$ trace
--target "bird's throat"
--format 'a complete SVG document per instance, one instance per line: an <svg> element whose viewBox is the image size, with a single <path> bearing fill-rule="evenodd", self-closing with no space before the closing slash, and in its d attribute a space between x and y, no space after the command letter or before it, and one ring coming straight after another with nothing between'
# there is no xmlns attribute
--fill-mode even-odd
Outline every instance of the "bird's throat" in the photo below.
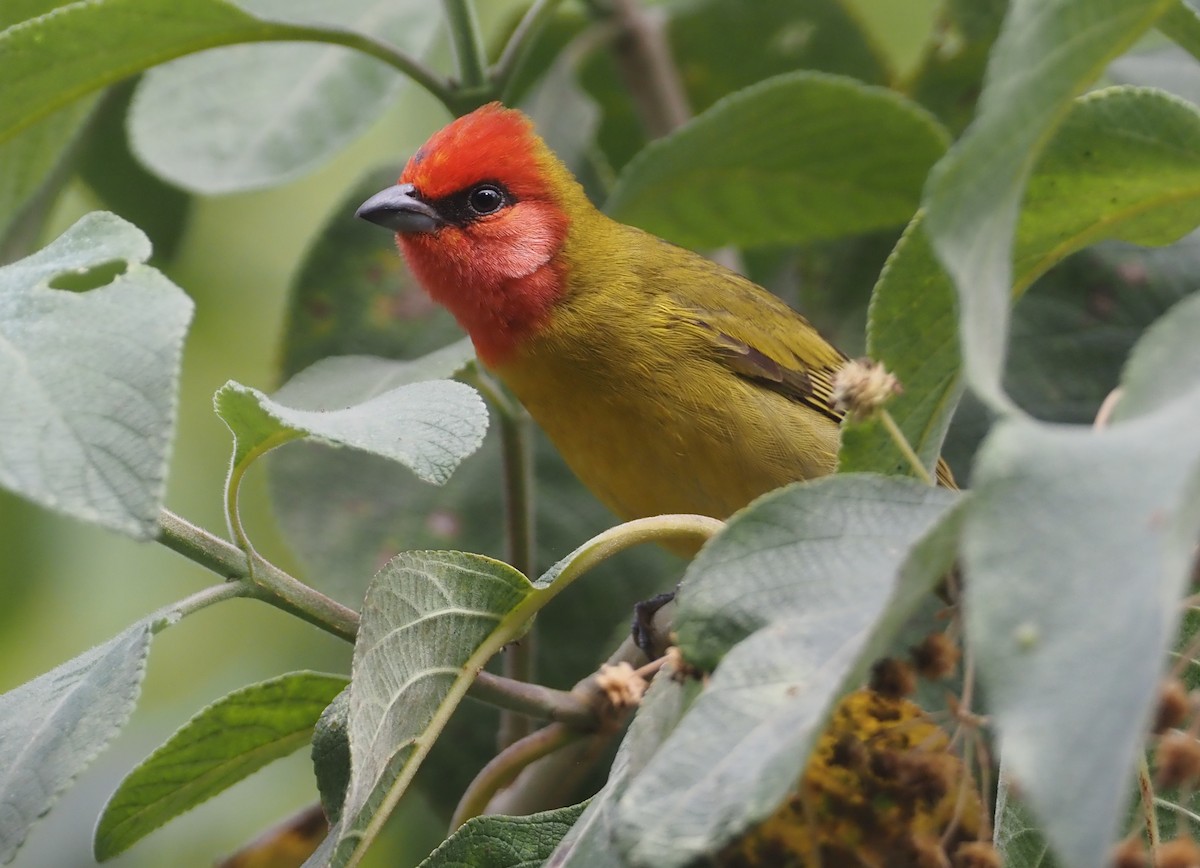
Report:
<svg viewBox="0 0 1200 868"><path fill-rule="evenodd" d="M563 293L566 270L557 256L546 257L541 263L507 261L474 257L468 265L444 255L444 250L429 250L419 238L402 238L401 247L411 270L433 300L446 307L471 338L480 359L489 367L497 367L513 356L521 345L535 335L546 325Z"/></svg>

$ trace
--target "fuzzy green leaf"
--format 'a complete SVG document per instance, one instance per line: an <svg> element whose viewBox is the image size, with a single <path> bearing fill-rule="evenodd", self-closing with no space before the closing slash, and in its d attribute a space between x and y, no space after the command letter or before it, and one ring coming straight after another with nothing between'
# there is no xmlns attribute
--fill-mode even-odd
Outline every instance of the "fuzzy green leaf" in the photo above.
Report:
<svg viewBox="0 0 1200 868"><path fill-rule="evenodd" d="M282 443L305 437L324 444L347 447L393 460L408 467L420 478L435 485L446 481L460 462L480 446L487 426L487 411L479 395L469 387L453 381L440 380L408 384L339 410L307 410L288 407L254 389L230 381L214 396L217 412L235 434L234 468L240 468L259 454Z"/></svg>
<svg viewBox="0 0 1200 868"><path fill-rule="evenodd" d="M144 163L163 178L189 191L212 195L269 187L305 174L362 134L389 106L408 79L380 61L339 45L291 44L231 46L183 58L149 71L137 89L129 120L132 147ZM267 19L361 31L418 57L428 52L441 18L437 5L423 0L346 0L334 4L320 0L242 0L241 6Z"/></svg>
<svg viewBox="0 0 1200 868"><path fill-rule="evenodd" d="M124 778L104 809L94 833L94 856L101 862L114 857L163 824L221 792L271 762L309 744L317 718L348 681L345 677L309 672L296 672L236 690L199 712Z"/></svg>
<svg viewBox="0 0 1200 868"><path fill-rule="evenodd" d="M143 620L107 642L0 697L0 863L10 862L23 842L31 825L48 812L63 790L102 751L128 720L139 694L154 625Z"/></svg>
<svg viewBox="0 0 1200 868"><path fill-rule="evenodd" d="M1200 324L1200 297L1193 296L1173 309L1136 347L1126 380L1127 414L1104 431L1082 426L1049 426L1015 418L999 424L979 454L963 541L968 639L975 651L1007 769L1064 867L1073 868L1104 863L1127 804L1129 781L1154 704L1164 658L1174 639L1181 595L1191 575L1196 535L1200 530L1200 446L1193 435L1200 423L1200 370L1193 364L1175 373L1173 359L1190 355Z"/></svg>
<svg viewBox="0 0 1200 868"><path fill-rule="evenodd" d="M0 33L0 74L5 82L5 98L0 103L0 142L6 141L21 130L81 96L175 57L217 46L241 42L303 36L304 28L264 21L223 0L92 0L64 5L38 17L24 21Z"/></svg>
<svg viewBox="0 0 1200 868"><path fill-rule="evenodd" d="M1013 0L990 58L985 85L973 124L932 173L927 191L927 229L936 252L958 288L966 375L983 400L1000 408L1009 405L1001 384L1014 279L1013 252L1019 208L1028 178L1044 145L1072 107L1072 98L1100 75L1109 61L1126 49L1172 5L1172 0ZM1075 211L1087 220L1092 213L1075 202Z"/></svg>
<svg viewBox="0 0 1200 868"><path fill-rule="evenodd" d="M925 176L946 147L947 134L925 110L889 90L822 73L800 72L776 77L730 95L674 133L652 143L623 170L606 208L615 218L692 247L712 247L728 244L759 246L831 238L905 223L917 206Z"/></svg>
<svg viewBox="0 0 1200 868"><path fill-rule="evenodd" d="M1104 239L1117 238L1144 244L1166 244L1180 237L1200 222L1200 112L1180 99L1152 89L1115 86L1076 100L1029 182L1017 238L1013 292L1019 295L1041 274L1075 250ZM875 288L870 313L867 352L899 377L905 391L888 406L890 411L927 466L933 465L960 394L957 307L951 281L938 264L920 214L907 229ZM904 473L905 464L878 421L847 425L841 456L841 469Z"/></svg>
<svg viewBox="0 0 1200 868"><path fill-rule="evenodd" d="M417 868L540 868L585 809L586 803L519 817L499 816L481 816L470 819L420 864Z"/></svg>
<svg viewBox="0 0 1200 868"><path fill-rule="evenodd" d="M43 250L0 270L0 389L5 397L0 407L0 485L51 509L140 538L154 537L165 487L166 472L175 419L176 398L183 339L193 311L189 297L156 270L145 265L151 249L143 232L112 214L88 214ZM85 281L108 281L104 286L81 293L52 288L55 283L67 283L82 276Z"/></svg>

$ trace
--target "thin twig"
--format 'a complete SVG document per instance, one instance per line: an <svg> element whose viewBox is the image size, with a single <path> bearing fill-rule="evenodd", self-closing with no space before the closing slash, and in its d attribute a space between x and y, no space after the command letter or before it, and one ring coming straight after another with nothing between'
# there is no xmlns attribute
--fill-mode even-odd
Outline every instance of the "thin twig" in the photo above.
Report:
<svg viewBox="0 0 1200 868"><path fill-rule="evenodd" d="M1145 751L1139 751L1138 781L1144 820L1149 846L1152 854L1156 851L1160 842L1160 835L1157 814L1155 807L1155 796L1153 784L1148 762Z"/></svg>
<svg viewBox="0 0 1200 868"><path fill-rule="evenodd" d="M934 480L888 410L884 408L879 410L878 417L894 442L901 452L918 478L930 486L934 485Z"/></svg>
<svg viewBox="0 0 1200 868"><path fill-rule="evenodd" d="M359 617L357 613L298 580L257 554L253 555L253 572L246 551L166 510L160 512L157 541L227 579L244 578L254 580L245 595L267 602L352 643L358 628Z"/></svg>
<svg viewBox="0 0 1200 868"><path fill-rule="evenodd" d="M528 735L504 749L479 772L462 796L451 820L450 829L451 834L468 820L484 813L495 795L514 781L521 771L534 762L558 750L581 736L580 731L555 723Z"/></svg>
<svg viewBox="0 0 1200 868"><path fill-rule="evenodd" d="M617 64L644 127L652 138L659 138L685 124L691 117L689 102L677 67L666 39L662 17L646 12L636 0L612 0L612 8L621 31L615 43Z"/></svg>
<svg viewBox="0 0 1200 868"><path fill-rule="evenodd" d="M565 724L579 731L589 731L599 726L599 716L594 705L585 698L573 692L552 689L536 684L516 681L484 671L479 673L469 695L479 701L532 718Z"/></svg>
<svg viewBox="0 0 1200 868"><path fill-rule="evenodd" d="M163 607L152 616L151 632L155 634L193 613L225 600L248 595L250 588L249 581L241 579L207 587L181 600Z"/></svg>
<svg viewBox="0 0 1200 868"><path fill-rule="evenodd" d="M269 35L254 34L245 41L308 41L340 45L354 49L382 61L407 76L436 98L453 113L455 102L455 90L450 81L439 75L417 59L399 50L393 45L364 33L335 27L324 27L296 25L281 31L274 31Z"/></svg>
<svg viewBox="0 0 1200 868"><path fill-rule="evenodd" d="M532 437L532 421L527 411L508 396L488 374L476 364L468 378L491 403L499 416L503 461L506 557L508 563L528 577L537 575L536 552L536 516ZM504 676L518 682L531 683L536 681L537 628L536 621L522 639L505 649L502 663ZM528 717L507 710L502 712L497 734L497 749L502 750L530 733L533 729L532 722Z"/></svg>
<svg viewBox="0 0 1200 868"><path fill-rule="evenodd" d="M358 613L321 594L261 557L255 561L255 584L250 581L245 553L233 544L167 510L160 512L158 542L228 580L226 585L204 590L187 601L164 608L162 614L167 615L185 604L189 611L229 597L242 596L261 600L296 615L322 629L350 642L354 642L359 622ZM482 672L467 693L474 698L502 709L510 709L535 718L562 722L585 732L597 728L600 720L599 713L587 697L509 679Z"/></svg>
<svg viewBox="0 0 1200 868"><path fill-rule="evenodd" d="M1107 394L1098 410L1093 423L1093 427L1099 431L1107 427L1113 413L1123 394L1123 390L1119 387L1112 390Z"/></svg>

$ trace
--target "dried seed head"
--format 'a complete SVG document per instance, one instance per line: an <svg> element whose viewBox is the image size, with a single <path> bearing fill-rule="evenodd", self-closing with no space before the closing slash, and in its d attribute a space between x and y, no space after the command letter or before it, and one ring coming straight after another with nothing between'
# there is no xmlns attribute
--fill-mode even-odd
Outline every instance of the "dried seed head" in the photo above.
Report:
<svg viewBox="0 0 1200 868"><path fill-rule="evenodd" d="M1169 678L1161 686L1158 706L1153 731L1158 734L1179 726L1187 719L1190 703L1187 690L1181 681L1177 678Z"/></svg>
<svg viewBox="0 0 1200 868"><path fill-rule="evenodd" d="M1155 756L1156 774L1155 784L1162 787L1171 788L1200 779L1200 741L1185 732L1174 730L1163 734L1160 738Z"/></svg>
<svg viewBox="0 0 1200 868"><path fill-rule="evenodd" d="M953 862L954 868L1002 868L1002 859L991 843L980 841L970 841L959 845L954 854Z"/></svg>
<svg viewBox="0 0 1200 868"><path fill-rule="evenodd" d="M618 664L602 666L596 677L598 686L604 691L609 701L615 708L620 709L638 705L647 687L647 683L627 661Z"/></svg>
<svg viewBox="0 0 1200 868"><path fill-rule="evenodd" d="M1112 856L1112 868L1145 868L1149 865L1148 854L1141 838L1136 836L1124 839L1114 848Z"/></svg>
<svg viewBox="0 0 1200 868"><path fill-rule="evenodd" d="M861 741L850 734L845 734L834 744L830 757L830 765L854 770L862 768L867 764L867 750Z"/></svg>
<svg viewBox="0 0 1200 868"><path fill-rule="evenodd" d="M900 757L898 778L903 791L914 799L929 804L937 803L947 794L956 783L961 769L960 764L956 757L945 753L909 751Z"/></svg>
<svg viewBox="0 0 1200 868"><path fill-rule="evenodd" d="M870 689L885 697L897 699L907 696L914 692L916 688L916 677L911 667L905 662L892 658L883 658L874 664L869 685Z"/></svg>
<svg viewBox="0 0 1200 868"><path fill-rule="evenodd" d="M942 846L936 837L932 838L914 833L911 837L903 846L901 852L895 854L900 864L910 865L914 868L950 868L950 862Z"/></svg>
<svg viewBox="0 0 1200 868"><path fill-rule="evenodd" d="M881 363L864 358L847 362L836 374L833 381L832 398L835 408L846 413L853 419L867 418L886 403L892 396L900 392L901 388L896 378L885 369Z"/></svg>
<svg viewBox="0 0 1200 868"><path fill-rule="evenodd" d="M938 680L950 676L956 668L961 655L960 648L943 633L937 632L930 634L918 645L911 649L912 661L921 677L931 680Z"/></svg>
<svg viewBox="0 0 1200 868"><path fill-rule="evenodd" d="M1190 837L1180 836L1159 846L1154 853L1154 863L1157 868L1200 868L1200 848Z"/></svg>

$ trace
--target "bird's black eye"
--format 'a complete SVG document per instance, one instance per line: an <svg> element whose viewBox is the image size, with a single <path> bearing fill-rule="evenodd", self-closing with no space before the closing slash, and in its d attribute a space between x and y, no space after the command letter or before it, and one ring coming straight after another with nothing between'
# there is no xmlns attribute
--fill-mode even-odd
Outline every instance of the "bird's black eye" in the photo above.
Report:
<svg viewBox="0 0 1200 868"><path fill-rule="evenodd" d="M495 185L489 184L481 184L470 191L468 198L468 204L471 210L477 215L488 215L494 213L506 204L506 199L503 191Z"/></svg>

